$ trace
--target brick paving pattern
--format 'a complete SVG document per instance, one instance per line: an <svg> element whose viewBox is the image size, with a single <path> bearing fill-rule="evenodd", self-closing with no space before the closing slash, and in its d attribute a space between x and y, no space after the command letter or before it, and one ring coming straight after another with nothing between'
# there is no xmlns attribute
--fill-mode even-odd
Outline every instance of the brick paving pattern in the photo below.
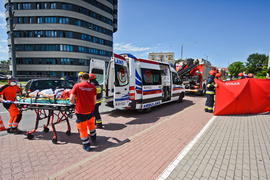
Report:
<svg viewBox="0 0 270 180"><path fill-rule="evenodd" d="M210 113L204 113L204 101L201 101L193 106L182 111L168 118L161 122L154 125L140 133L127 139L126 142L121 145L102 153L94 158L90 158L84 162L73 167L54 176L49 177L55 179L71 179L79 177L83 179L156 179L164 170L184 147L191 141L194 136L196 136L212 116Z"/></svg>
<svg viewBox="0 0 270 180"><path fill-rule="evenodd" d="M10 179L43 179L51 176L85 161L87 159L92 159L98 156L102 156L112 149L115 145L121 147L124 142L128 141L130 137L137 136L154 125L162 122L168 119L173 114L181 113L187 109L194 107L193 105L202 100L201 98L193 97L186 97L183 103L171 103L157 107L150 113L146 114L138 113L134 111L119 112L115 111L102 114L102 117L104 121L105 128L101 130L97 129L98 137L98 142L92 146L92 152L87 152L82 149L81 142L74 120L70 121L71 127L71 136L66 136L65 132L67 131L66 123L63 122L56 125L56 127L58 138L58 143L54 145L51 141L53 136L51 131L48 133L44 133L42 128L39 128L34 134L35 136L33 140L28 140L25 135L17 135L11 134L0 136L0 176L3 180ZM29 124L29 127L33 127L35 124ZM43 124L42 120L39 124ZM110 161L111 165L114 161Z"/></svg>
<svg viewBox="0 0 270 180"><path fill-rule="evenodd" d="M28 140L25 135L8 135L0 136L0 176L2 180L15 179L157 179L178 155L200 132L214 115L204 112L205 98L191 97L187 96L182 104L171 103L157 107L149 114L140 114L135 111L120 112L115 111L102 114L105 129L97 129L98 137L98 142L92 145L92 152L87 152L82 149L81 143L74 120L70 121L71 125L71 136L66 136L65 132L67 128L65 123L57 124L58 144L52 144L52 132L44 133L41 128L38 129L33 140ZM270 179L270 150L270 132L270 113L257 115L239 116L218 116L171 173L167 179Z"/></svg>
<svg viewBox="0 0 270 180"><path fill-rule="evenodd" d="M179 179L247 179L270 179L270 113L265 113L267 114L253 115L218 116L205 134L200 139L172 172L166 180Z"/></svg>

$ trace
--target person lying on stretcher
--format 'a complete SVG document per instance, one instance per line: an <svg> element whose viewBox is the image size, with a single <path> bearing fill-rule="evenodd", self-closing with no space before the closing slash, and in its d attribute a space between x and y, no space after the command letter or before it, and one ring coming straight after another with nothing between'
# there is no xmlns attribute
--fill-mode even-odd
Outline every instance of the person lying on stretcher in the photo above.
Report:
<svg viewBox="0 0 270 180"><path fill-rule="evenodd" d="M67 99L69 98L71 89L57 89L53 91L52 89L46 89L41 91L37 90L28 94L28 97L38 97L36 96L41 97L49 98L62 99Z"/></svg>

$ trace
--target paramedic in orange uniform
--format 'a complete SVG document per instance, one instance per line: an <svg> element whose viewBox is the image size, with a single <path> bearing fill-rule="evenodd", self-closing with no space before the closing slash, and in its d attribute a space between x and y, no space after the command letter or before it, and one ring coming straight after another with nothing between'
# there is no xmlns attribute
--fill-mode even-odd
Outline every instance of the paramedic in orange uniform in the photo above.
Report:
<svg viewBox="0 0 270 180"><path fill-rule="evenodd" d="M16 100L16 95L18 91L21 95L22 94L21 89L17 86L17 82L15 78L13 77L9 77L7 82L8 82L7 84L3 85L0 89L0 96L1 94L0 102L2 102L4 107L9 111L10 117L8 125L7 132L10 133L20 134L21 132L18 128L19 123L22 117L22 115L18 108L16 108L15 104L11 103Z"/></svg>
<svg viewBox="0 0 270 180"><path fill-rule="evenodd" d="M89 77L88 73L83 73L79 76L81 82L78 83L74 85L73 89L71 91L70 100L71 104L75 104L76 101L75 109L75 113L77 118L76 122L77 128L79 131L83 146L83 150L90 151L90 141L88 133L88 129L89 129L92 142L96 142L95 118L92 112L94 110L96 102L96 98L97 92L96 87L89 82Z"/></svg>

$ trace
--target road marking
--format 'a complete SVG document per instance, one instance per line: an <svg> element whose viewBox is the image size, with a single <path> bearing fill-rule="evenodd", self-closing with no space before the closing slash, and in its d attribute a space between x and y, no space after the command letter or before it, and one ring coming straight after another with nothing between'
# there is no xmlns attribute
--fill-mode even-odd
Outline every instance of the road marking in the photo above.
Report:
<svg viewBox="0 0 270 180"><path fill-rule="evenodd" d="M217 116L213 116L210 120L199 133L178 155L174 160L162 173L157 179L158 180L166 180L176 167L181 161L185 156L191 149L193 146L205 132L208 128L214 121L216 117Z"/></svg>
<svg viewBox="0 0 270 180"><path fill-rule="evenodd" d="M7 113L9 112L7 111L3 111L5 112L0 112L0 114Z"/></svg>

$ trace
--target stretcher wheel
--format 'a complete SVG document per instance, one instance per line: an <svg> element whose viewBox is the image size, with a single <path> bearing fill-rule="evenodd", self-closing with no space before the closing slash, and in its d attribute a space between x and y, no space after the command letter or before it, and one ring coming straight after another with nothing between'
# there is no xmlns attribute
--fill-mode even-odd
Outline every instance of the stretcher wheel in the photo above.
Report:
<svg viewBox="0 0 270 180"><path fill-rule="evenodd" d="M44 130L42 130L46 133L50 132L49 131L49 128L48 127L44 127Z"/></svg>
<svg viewBox="0 0 270 180"><path fill-rule="evenodd" d="M27 137L29 140L33 139L34 135L30 133L30 134L27 135Z"/></svg>
<svg viewBox="0 0 270 180"><path fill-rule="evenodd" d="M71 135L71 133L68 129L68 131L66 131L66 135L69 136Z"/></svg>
<svg viewBox="0 0 270 180"><path fill-rule="evenodd" d="M52 140L53 144L57 144L57 138L53 138Z"/></svg>

